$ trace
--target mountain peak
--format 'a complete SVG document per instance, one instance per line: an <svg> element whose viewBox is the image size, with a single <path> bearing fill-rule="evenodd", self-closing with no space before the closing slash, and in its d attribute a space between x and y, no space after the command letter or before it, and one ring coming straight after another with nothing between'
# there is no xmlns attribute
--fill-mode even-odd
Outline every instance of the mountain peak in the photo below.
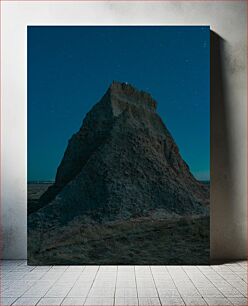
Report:
<svg viewBox="0 0 248 306"><path fill-rule="evenodd" d="M140 106L147 109L151 111L156 111L157 104L156 102L150 94L144 91L139 90L132 85L126 82L113 81L110 86L109 89L111 96L120 100L124 100L125 101L140 107Z"/></svg>
<svg viewBox="0 0 248 306"><path fill-rule="evenodd" d="M162 120L155 110L156 104L150 94L138 90L129 84L125 83L113 82L101 100L95 104L86 116L80 129L70 139L62 160L57 170L55 183L49 187L39 200L28 219L29 239L32 243L29 255L35 262L44 263L48 256L51 261L62 263L91 263L95 262L106 263L117 259L113 254L120 246L123 250L127 250L129 245L129 238L141 240L147 237L147 232L151 232L152 239L157 236L158 229L163 228L169 228L166 216L160 227L156 226L151 230L142 224L143 235L137 236L136 224L152 215L163 216L176 215L187 220L179 231L185 240L184 229L190 216L204 217L208 214L209 194L207 187L196 180L191 173L189 168L183 159L175 142ZM110 235L112 228L114 224L119 224L118 234ZM131 229L128 235L121 236L124 229ZM108 248L99 248L98 239ZM141 257L137 254L138 258L144 263L147 257ZM162 236L170 236L174 233L170 229L168 234ZM193 236L199 230L198 224ZM107 261L101 261L105 254ZM174 257L174 252L170 252Z"/></svg>

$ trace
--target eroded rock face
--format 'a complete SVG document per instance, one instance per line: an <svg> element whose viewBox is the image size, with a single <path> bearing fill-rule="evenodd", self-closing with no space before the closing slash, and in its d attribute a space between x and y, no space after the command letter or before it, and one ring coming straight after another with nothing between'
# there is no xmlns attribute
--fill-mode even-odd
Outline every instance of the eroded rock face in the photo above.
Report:
<svg viewBox="0 0 248 306"><path fill-rule="evenodd" d="M148 93L142 92L125 83L113 82L101 100L91 110L86 116L79 131L71 137L61 163L58 168L54 185L50 187L40 199L39 210L29 216L29 225L31 230L42 229L43 232L57 226L64 226L75 218L83 215L88 216L97 222L120 220L126 220L147 215L150 211L162 210L170 214L185 215L204 215L208 213L209 191L207 187L196 180L191 173L188 166L180 155L179 150L171 135L156 112L156 102Z"/></svg>

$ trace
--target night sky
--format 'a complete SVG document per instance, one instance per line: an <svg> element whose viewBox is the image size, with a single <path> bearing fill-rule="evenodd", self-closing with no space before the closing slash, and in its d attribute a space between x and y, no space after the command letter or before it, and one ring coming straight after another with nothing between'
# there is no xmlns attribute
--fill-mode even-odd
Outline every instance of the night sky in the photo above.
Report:
<svg viewBox="0 0 248 306"><path fill-rule="evenodd" d="M62 158L69 139L80 127L83 119L92 106L99 101L113 80L130 83L139 89L150 92L158 104L158 112L167 126L179 147L182 156L189 166L192 172L198 179L209 180L210 164L210 53L210 29L206 26L165 26L115 27L105 26L101 27L93 26L63 26L28 26L28 181L39 180L54 180L57 168Z"/></svg>

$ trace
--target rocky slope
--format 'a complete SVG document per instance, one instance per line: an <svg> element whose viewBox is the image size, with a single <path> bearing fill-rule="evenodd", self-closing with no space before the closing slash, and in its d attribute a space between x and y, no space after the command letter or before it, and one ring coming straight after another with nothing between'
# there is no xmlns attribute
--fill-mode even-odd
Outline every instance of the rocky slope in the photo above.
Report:
<svg viewBox="0 0 248 306"><path fill-rule="evenodd" d="M156 112L156 103L150 94L140 91L125 83L113 82L103 97L86 116L79 131L71 137L61 163L58 168L55 182L44 194L39 201L38 210L29 215L29 226L30 250L34 252L39 252L44 236L53 229L64 227L79 218L81 223L89 223L96 222L100 224L133 219L149 215L155 211L163 210L165 214L181 216L208 216L209 189L194 178L188 166L182 158L177 146L168 130ZM33 240L34 236L38 242L34 245Z"/></svg>

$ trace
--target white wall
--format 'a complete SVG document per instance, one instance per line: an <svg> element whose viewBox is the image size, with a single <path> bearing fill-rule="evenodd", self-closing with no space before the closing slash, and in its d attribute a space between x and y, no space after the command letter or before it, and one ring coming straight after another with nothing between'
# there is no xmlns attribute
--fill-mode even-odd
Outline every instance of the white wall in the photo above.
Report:
<svg viewBox="0 0 248 306"><path fill-rule="evenodd" d="M2 106L1 189L1 213L4 238L3 257L10 259L26 258L26 175L27 119L27 92L26 88L27 70L26 49L27 39L26 30L28 25L62 25L71 24L75 25L94 24L132 24L141 25L145 24L168 25L210 25L212 30L222 37L220 44L220 57L216 64L221 61L221 75L217 74L218 82L212 95L212 119L211 138L212 148L211 155L212 179L211 202L211 256L216 259L245 258L247 249L246 238L247 229L246 224L246 150L247 146L246 129L246 104L247 100L246 83L246 1L233 1L146 1L142 2L84 1L67 2L57 1L2 1L2 102Z"/></svg>

